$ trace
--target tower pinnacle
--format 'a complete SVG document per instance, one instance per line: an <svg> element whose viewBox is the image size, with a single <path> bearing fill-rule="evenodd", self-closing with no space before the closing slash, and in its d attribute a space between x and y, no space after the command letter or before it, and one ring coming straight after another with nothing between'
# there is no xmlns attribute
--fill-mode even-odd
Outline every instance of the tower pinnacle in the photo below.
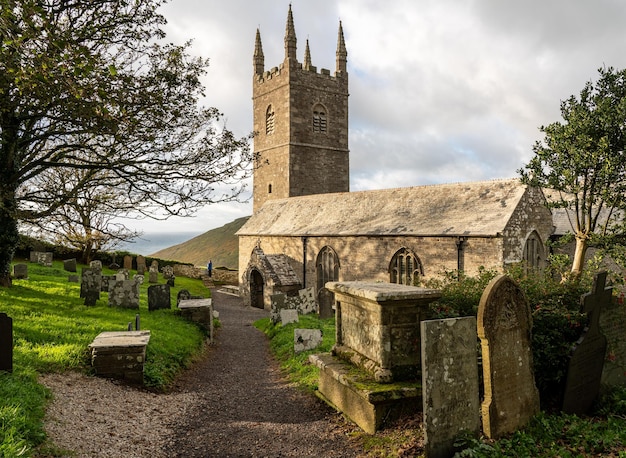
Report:
<svg viewBox="0 0 626 458"><path fill-rule="evenodd" d="M285 37L285 60L294 59L292 60L297 61L296 52L296 43L297 41L295 31L291 6L291 3L289 6Z"/></svg>
<svg viewBox="0 0 626 458"><path fill-rule="evenodd" d="M261 38L260 31L257 27L255 46L253 58L253 62L255 74L262 75L264 71L264 56L262 48Z"/></svg>
<svg viewBox="0 0 626 458"><path fill-rule="evenodd" d="M310 70L312 66L309 44L308 38L306 41L306 46L305 50L303 68L306 70Z"/></svg>
<svg viewBox="0 0 626 458"><path fill-rule="evenodd" d="M338 37L336 55L336 74L338 75L347 72L347 52L343 33L342 24L340 20L339 22Z"/></svg>

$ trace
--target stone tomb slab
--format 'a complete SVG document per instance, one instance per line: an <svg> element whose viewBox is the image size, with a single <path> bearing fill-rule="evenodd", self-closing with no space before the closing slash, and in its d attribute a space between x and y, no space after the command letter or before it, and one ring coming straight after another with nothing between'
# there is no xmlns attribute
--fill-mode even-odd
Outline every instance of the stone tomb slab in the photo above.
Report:
<svg viewBox="0 0 626 458"><path fill-rule="evenodd" d="M413 415L422 409L421 388L420 382L400 382L392 384L377 384L372 380L371 375L359 370L355 370L354 366L328 353L309 355L309 361L319 367L320 371L317 395L332 407L344 414L368 434L372 434L402 417Z"/></svg>
<svg viewBox="0 0 626 458"><path fill-rule="evenodd" d="M422 389L426 456L433 458L449 458L456 452L454 444L461 434L468 433L477 438L480 432L480 411L476 322L476 317L469 317L422 321L421 326L422 376Z"/></svg>
<svg viewBox="0 0 626 458"><path fill-rule="evenodd" d="M135 383L143 383L143 373L146 350L150 337L150 331L139 331L101 332L89 346L91 353L91 362L97 376L126 380Z"/></svg>
<svg viewBox="0 0 626 458"><path fill-rule="evenodd" d="M605 287L606 283L607 272L600 272L594 278L592 292L581 296L581 309L588 314L589 324L573 348L567 374L562 408L564 412L572 414L584 414L591 408L594 401L599 394L602 375L607 346L607 339L600 331L599 323L601 311L612 303L612 287Z"/></svg>
<svg viewBox="0 0 626 458"><path fill-rule="evenodd" d="M210 342L213 342L214 335L213 316L213 307L211 298L204 299L181 299L178 303L178 307L182 316L185 318L202 326L207 330Z"/></svg>
<svg viewBox="0 0 626 458"><path fill-rule="evenodd" d="M418 378L421 369L420 360L420 322L425 319L429 303L439 298L442 293L438 290L387 283L363 282L328 282L325 287L335 295L336 319L336 344L332 352L373 374L376 382L388 382Z"/></svg>
<svg viewBox="0 0 626 458"><path fill-rule="evenodd" d="M513 432L524 426L539 410L539 395L535 384L531 346L532 318L530 308L522 291L507 275L499 275L488 284L480 300L478 311L477 327L482 349L484 389L484 400L482 404L483 433L490 438L498 438L505 434Z"/></svg>
<svg viewBox="0 0 626 458"><path fill-rule="evenodd" d="M321 329L294 329L294 352L297 354L306 351L312 350L318 347L322 342L323 335Z"/></svg>

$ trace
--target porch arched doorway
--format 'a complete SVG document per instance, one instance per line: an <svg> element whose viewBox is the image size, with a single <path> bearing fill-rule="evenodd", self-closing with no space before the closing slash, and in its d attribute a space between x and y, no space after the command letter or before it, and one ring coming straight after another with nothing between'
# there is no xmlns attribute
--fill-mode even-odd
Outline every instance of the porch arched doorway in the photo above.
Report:
<svg viewBox="0 0 626 458"><path fill-rule="evenodd" d="M257 308L264 309L264 289L265 283L263 277L259 271L253 268L250 275L250 290L251 306Z"/></svg>

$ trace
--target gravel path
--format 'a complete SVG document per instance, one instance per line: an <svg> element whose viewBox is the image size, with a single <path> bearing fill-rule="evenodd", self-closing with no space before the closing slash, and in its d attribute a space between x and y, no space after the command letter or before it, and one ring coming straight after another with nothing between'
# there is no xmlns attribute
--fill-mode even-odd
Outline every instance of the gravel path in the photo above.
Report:
<svg viewBox="0 0 626 458"><path fill-rule="evenodd" d="M347 435L355 428L316 398L298 391L283 379L277 364L270 356L266 337L251 325L255 320L268 315L264 310L243 307L239 298L214 291L214 308L220 312L221 327L216 342L201 361L179 378L172 391L165 394L155 394L110 381L76 374L49 375L42 377L42 382L53 390L55 399L48 410L45 429L56 447L74 451L66 456L85 457L271 457L355 457L360 455Z"/></svg>

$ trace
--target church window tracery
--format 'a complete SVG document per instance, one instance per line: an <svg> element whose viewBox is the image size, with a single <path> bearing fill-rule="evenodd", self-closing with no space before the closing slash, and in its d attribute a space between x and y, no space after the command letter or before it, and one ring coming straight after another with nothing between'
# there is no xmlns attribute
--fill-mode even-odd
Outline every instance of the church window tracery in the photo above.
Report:
<svg viewBox="0 0 626 458"><path fill-rule="evenodd" d="M533 231L528 237L525 243L523 256L524 266L527 271L536 270L540 269L544 266L545 260L545 251L540 238L536 231Z"/></svg>
<svg viewBox="0 0 626 458"><path fill-rule="evenodd" d="M319 252L316 263L317 285L317 289L318 291L325 287L325 284L330 281L337 281L339 277L339 262L338 257L334 249L329 246L325 246Z"/></svg>
<svg viewBox="0 0 626 458"><path fill-rule="evenodd" d="M412 251L406 248L401 248L393 256L389 266L390 281L391 283L407 285L415 285L419 277L423 275L423 267L420 260Z"/></svg>

